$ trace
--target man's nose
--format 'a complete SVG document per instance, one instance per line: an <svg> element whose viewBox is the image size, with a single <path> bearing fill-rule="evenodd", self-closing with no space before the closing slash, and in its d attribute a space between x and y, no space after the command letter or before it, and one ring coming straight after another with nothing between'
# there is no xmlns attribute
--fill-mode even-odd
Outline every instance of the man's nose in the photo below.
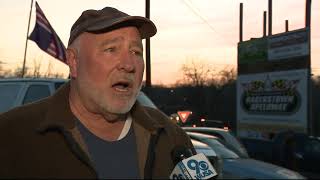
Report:
<svg viewBox="0 0 320 180"><path fill-rule="evenodd" d="M129 53L122 53L122 54L119 60L118 66L117 66L119 70L122 70L126 72L133 73L135 72L135 66L134 57L132 57L132 54L128 52Z"/></svg>

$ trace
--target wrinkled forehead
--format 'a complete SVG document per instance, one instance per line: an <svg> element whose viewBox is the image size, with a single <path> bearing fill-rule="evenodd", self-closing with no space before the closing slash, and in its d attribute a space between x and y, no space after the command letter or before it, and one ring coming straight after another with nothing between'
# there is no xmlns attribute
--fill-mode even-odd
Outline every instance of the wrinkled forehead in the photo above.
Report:
<svg viewBox="0 0 320 180"><path fill-rule="evenodd" d="M130 41L143 44L142 43L142 39L138 30L136 27L125 27L121 28L106 32L85 32L83 33L84 37L89 38L87 39L92 39L96 41L106 41L115 42Z"/></svg>
<svg viewBox="0 0 320 180"><path fill-rule="evenodd" d="M83 33L74 40L70 46L71 47L79 49L81 45L81 49L86 48L90 48L90 46L99 47L104 47L110 45L114 45L118 44L125 43L130 47L134 47L143 50L143 46L141 37L139 32L137 28L133 27L124 27L126 28L122 28L111 31L105 32L96 33L86 32Z"/></svg>

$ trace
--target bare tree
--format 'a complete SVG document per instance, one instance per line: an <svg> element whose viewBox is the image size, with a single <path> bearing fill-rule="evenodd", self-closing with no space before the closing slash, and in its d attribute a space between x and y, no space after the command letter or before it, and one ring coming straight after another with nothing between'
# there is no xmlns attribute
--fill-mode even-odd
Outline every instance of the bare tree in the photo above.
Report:
<svg viewBox="0 0 320 180"><path fill-rule="evenodd" d="M5 76L6 78L5 73L2 66L3 63L0 61L0 78L5 78Z"/></svg>
<svg viewBox="0 0 320 180"><path fill-rule="evenodd" d="M219 73L211 73L209 77L208 76L207 85L210 86L220 86L221 82L220 84Z"/></svg>
<svg viewBox="0 0 320 180"><path fill-rule="evenodd" d="M225 68L219 72L220 78L220 83L221 85L228 84L236 80L237 74L236 69L233 67L229 68L227 67Z"/></svg>
<svg viewBox="0 0 320 180"><path fill-rule="evenodd" d="M45 73L44 77L48 78L52 76L52 63L49 59L49 61L46 73Z"/></svg>
<svg viewBox="0 0 320 180"><path fill-rule="evenodd" d="M185 64L183 64L181 69L183 73L183 76L186 83L191 85L194 86L204 86L209 76L212 71L210 68L210 66L202 61L195 62L197 61L194 59L190 59L192 60Z"/></svg>
<svg viewBox="0 0 320 180"><path fill-rule="evenodd" d="M33 76L34 78L38 78L41 77L41 71L40 73L41 65L41 59L39 60L38 61L35 57L33 60Z"/></svg>
<svg viewBox="0 0 320 180"><path fill-rule="evenodd" d="M188 85L195 86L215 86L219 87L225 85L225 84L229 84L236 80L237 74L236 69L233 67L229 67L227 66L223 68L223 69L219 71L213 68L209 64L204 62L204 61L192 59L188 62L184 64L183 64L181 69L183 74L183 78L182 80L178 80L175 85L178 86Z"/></svg>
<svg viewBox="0 0 320 180"><path fill-rule="evenodd" d="M21 77L22 75L22 67L16 66L17 67L13 70L12 77ZM24 77L26 77L30 76L28 73L29 69L30 68L26 66L25 69L25 73Z"/></svg>
<svg viewBox="0 0 320 180"><path fill-rule="evenodd" d="M315 86L320 87L320 76L318 75L316 76L312 76L312 81L314 82Z"/></svg>
<svg viewBox="0 0 320 180"><path fill-rule="evenodd" d="M2 64L4 63L1 61L0 62L0 77L4 77Z"/></svg>
<svg viewBox="0 0 320 180"><path fill-rule="evenodd" d="M0 72L1 72L3 68L2 69L2 64L4 64L1 60L0 62Z"/></svg>
<svg viewBox="0 0 320 180"><path fill-rule="evenodd" d="M5 64L7 64L2 61L0 61L0 78L7 78L15 76L13 75L13 71L11 69L3 68L4 63Z"/></svg>

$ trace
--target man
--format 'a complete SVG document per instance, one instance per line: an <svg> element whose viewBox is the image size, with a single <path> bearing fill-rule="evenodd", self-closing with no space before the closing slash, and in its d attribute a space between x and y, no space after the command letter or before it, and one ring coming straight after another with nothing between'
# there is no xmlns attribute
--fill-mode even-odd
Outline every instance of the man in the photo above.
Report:
<svg viewBox="0 0 320 180"><path fill-rule="evenodd" d="M53 96L29 105L19 107L0 115L0 177L31 178L168 178L174 166L171 155L174 148L179 146L194 149L189 139L182 129L170 122L164 114L155 109L141 106L136 100L137 95L141 87L144 68L142 39L151 37L156 34L156 28L152 21L142 17L131 16L111 7L107 7L101 10L85 10L72 27L67 52L67 61L69 65L71 80L57 91Z"/></svg>

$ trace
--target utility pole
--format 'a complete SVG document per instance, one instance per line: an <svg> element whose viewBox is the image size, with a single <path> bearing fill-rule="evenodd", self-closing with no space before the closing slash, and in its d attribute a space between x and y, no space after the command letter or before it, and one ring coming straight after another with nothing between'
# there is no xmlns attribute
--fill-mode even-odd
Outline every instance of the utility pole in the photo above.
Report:
<svg viewBox="0 0 320 180"><path fill-rule="evenodd" d="M239 17L239 42L242 42L243 40L243 3L240 3L240 9L239 14L240 12Z"/></svg>
<svg viewBox="0 0 320 180"><path fill-rule="evenodd" d="M307 29L309 27L310 29L311 21L311 0L306 0L306 10L305 14L306 12L305 17L305 25Z"/></svg>
<svg viewBox="0 0 320 180"><path fill-rule="evenodd" d="M268 0L268 35L271 36L272 34L272 0Z"/></svg>
<svg viewBox="0 0 320 180"><path fill-rule="evenodd" d="M151 66L150 49L150 38L146 38L146 87L151 87ZM150 19L150 0L146 0L145 2L146 6L145 13L146 18Z"/></svg>
<svg viewBox="0 0 320 180"><path fill-rule="evenodd" d="M265 10L263 13L263 37L266 37L266 25L267 21L266 23L266 17L267 13Z"/></svg>

